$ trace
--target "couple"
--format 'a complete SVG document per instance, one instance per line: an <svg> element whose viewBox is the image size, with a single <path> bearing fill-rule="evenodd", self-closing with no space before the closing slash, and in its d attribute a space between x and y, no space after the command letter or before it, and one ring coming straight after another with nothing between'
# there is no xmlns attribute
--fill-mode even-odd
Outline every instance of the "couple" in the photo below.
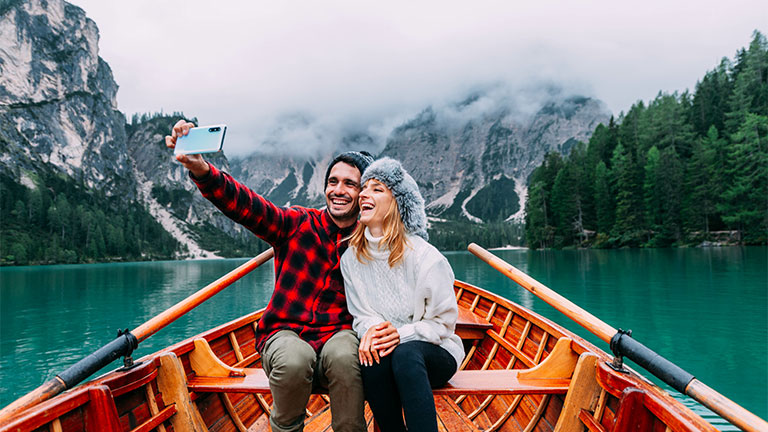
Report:
<svg viewBox="0 0 768 432"><path fill-rule="evenodd" d="M279 208L196 155L177 156L203 194L226 215L275 247L275 291L258 325L256 341L274 400L270 420L272 431L302 431L306 406L314 387L327 388L331 399L332 427L337 432L366 430L363 402L366 398L382 431L419 431L438 430L431 387L443 385L457 370L465 354L461 341L454 332L458 312L453 290L453 273L446 259L427 242L424 201L415 182L396 160L385 158L376 161L368 153L345 152L332 160L325 174L326 210L299 207ZM193 124L180 120L166 139L167 147L174 148L178 136L186 135Z"/></svg>

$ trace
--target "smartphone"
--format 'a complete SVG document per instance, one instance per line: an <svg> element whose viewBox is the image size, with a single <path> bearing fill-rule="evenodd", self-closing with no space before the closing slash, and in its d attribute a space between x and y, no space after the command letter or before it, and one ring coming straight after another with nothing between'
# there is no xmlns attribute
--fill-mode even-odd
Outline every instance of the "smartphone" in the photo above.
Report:
<svg viewBox="0 0 768 432"><path fill-rule="evenodd" d="M182 154L190 154L213 153L220 151L222 148L226 130L226 125L213 125L211 126L204 126L191 128L186 136L180 136L177 140L174 152L175 155Z"/></svg>

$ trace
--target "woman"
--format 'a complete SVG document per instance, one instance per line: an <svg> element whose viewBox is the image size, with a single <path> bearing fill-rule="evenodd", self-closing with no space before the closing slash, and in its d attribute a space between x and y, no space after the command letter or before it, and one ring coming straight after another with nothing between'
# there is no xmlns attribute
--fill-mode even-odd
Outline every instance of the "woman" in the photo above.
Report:
<svg viewBox="0 0 768 432"><path fill-rule="evenodd" d="M360 222L349 239L349 247L341 258L348 308L354 319L353 326L360 339L359 353L365 396L382 431L437 431L436 412L431 388L444 385L456 372L464 357L463 344L454 331L458 313L453 287L454 275L445 257L426 241L426 216L423 199L414 180L396 160L384 158L371 163L361 178L362 190L359 196Z"/></svg>

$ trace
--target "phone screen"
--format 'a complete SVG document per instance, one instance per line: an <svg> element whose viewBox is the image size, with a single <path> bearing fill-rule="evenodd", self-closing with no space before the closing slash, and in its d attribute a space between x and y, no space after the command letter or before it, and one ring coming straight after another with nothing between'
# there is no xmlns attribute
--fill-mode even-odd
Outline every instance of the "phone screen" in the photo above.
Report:
<svg viewBox="0 0 768 432"><path fill-rule="evenodd" d="M214 125L210 126L203 126L190 129L187 135L178 138L175 149L174 154L190 154L213 153L220 151L223 146L223 142L226 131L226 125Z"/></svg>

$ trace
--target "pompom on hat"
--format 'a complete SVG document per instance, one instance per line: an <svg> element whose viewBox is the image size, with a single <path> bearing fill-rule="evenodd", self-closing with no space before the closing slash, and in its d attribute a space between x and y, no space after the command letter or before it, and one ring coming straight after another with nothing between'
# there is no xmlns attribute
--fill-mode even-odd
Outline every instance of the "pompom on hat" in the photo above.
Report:
<svg viewBox="0 0 768 432"><path fill-rule="evenodd" d="M427 218L425 210L425 202L414 179L408 174L399 161L384 156L370 164L361 177L362 186L370 179L375 179L387 186L393 194L406 230L410 234L417 235L428 241L427 224Z"/></svg>

